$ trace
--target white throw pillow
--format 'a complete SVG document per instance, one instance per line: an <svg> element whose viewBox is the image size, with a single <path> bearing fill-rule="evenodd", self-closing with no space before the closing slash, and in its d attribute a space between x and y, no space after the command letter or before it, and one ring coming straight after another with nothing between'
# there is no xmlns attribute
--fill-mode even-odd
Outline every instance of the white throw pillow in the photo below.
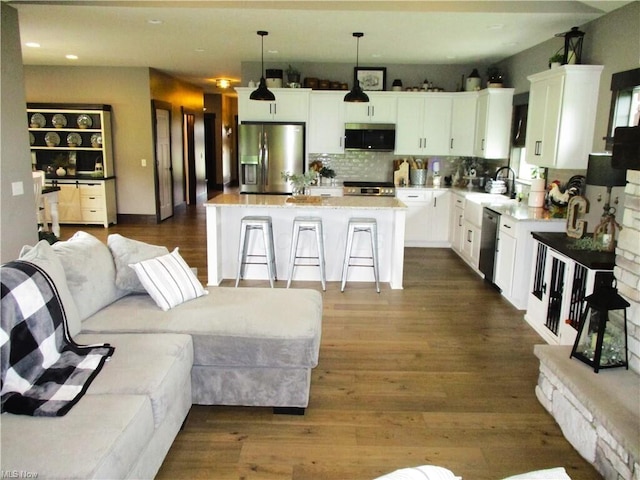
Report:
<svg viewBox="0 0 640 480"><path fill-rule="evenodd" d="M84 320L98 311L125 295L126 293L116 287L115 282L116 271L114 261L110 251L107 246L95 237L83 231L78 231L69 240L55 243L52 247L62 264L64 269L68 285L77 307L80 319Z"/></svg>
<svg viewBox="0 0 640 480"><path fill-rule="evenodd" d="M23 247L20 253L19 259L32 263L43 269L49 276L53 282L56 288L66 314L67 322L69 333L72 337L78 334L81 329L81 320L74 300L68 286L63 266L51 246L47 241L43 240L33 247L29 246Z"/></svg>
<svg viewBox="0 0 640 480"><path fill-rule="evenodd" d="M141 284L134 270L129 265L160 256L169 254L169 250L165 247L150 244L125 237L119 234L110 234L107 239L107 245L113 257L116 269L116 273L115 282L117 287L130 293L146 293L145 287Z"/></svg>
<svg viewBox="0 0 640 480"><path fill-rule="evenodd" d="M177 247L169 254L129 265L135 270L140 281L150 295L162 310L166 311L180 304L209 293L202 286L190 268L180 255Z"/></svg>
<svg viewBox="0 0 640 480"><path fill-rule="evenodd" d="M457 476L447 469L442 467L431 465L422 465L422 466L400 469L375 479L376 480L462 480L461 477Z"/></svg>

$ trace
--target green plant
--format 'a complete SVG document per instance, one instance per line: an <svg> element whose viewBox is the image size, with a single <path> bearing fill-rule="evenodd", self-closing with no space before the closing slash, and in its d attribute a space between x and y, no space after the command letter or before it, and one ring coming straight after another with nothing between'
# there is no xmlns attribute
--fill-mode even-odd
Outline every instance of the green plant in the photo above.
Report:
<svg viewBox="0 0 640 480"><path fill-rule="evenodd" d="M293 67L289 63L288 67L285 72L286 72L287 75L300 75L300 71Z"/></svg>
<svg viewBox="0 0 640 480"><path fill-rule="evenodd" d="M549 58L549 63L562 63L563 59L563 54L557 52Z"/></svg>
<svg viewBox="0 0 640 480"><path fill-rule="evenodd" d="M326 167L322 167L319 172L322 177L329 178L334 178L336 175L335 171L332 169Z"/></svg>

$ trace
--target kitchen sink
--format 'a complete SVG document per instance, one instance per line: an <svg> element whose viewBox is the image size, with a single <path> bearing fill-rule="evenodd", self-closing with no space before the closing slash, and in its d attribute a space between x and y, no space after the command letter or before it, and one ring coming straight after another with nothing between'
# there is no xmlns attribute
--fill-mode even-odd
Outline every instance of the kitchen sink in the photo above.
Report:
<svg viewBox="0 0 640 480"><path fill-rule="evenodd" d="M482 218L484 205L517 203L517 200L513 200L506 196L500 194L480 193L472 193L465 195L466 202L464 212L464 217L473 224L480 227L482 223Z"/></svg>

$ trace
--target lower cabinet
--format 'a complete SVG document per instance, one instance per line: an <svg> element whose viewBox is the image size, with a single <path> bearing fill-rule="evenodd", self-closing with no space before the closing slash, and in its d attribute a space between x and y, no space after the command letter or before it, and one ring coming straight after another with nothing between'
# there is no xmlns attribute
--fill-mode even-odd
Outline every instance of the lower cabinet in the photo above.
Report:
<svg viewBox="0 0 640 480"><path fill-rule="evenodd" d="M481 227L476 225L465 219L463 222L463 229L462 248L461 252L462 256L474 269L478 270L479 264L481 232Z"/></svg>
<svg viewBox="0 0 640 480"><path fill-rule="evenodd" d="M515 222L512 218L505 216L501 216L497 239L494 275L494 282L500 289L503 295L509 298L512 294L513 279L515 263L517 242L516 237L516 226Z"/></svg>
<svg viewBox="0 0 640 480"><path fill-rule="evenodd" d="M584 298L592 293L598 286L611 285L613 278L613 270L591 269L562 254L541 242L536 240L534 250L532 272L528 305L525 319L543 338L548 344L572 345L575 340L581 314L585 306Z"/></svg>
<svg viewBox="0 0 640 480"><path fill-rule="evenodd" d="M464 226L464 208L465 200L463 196L452 194L451 200L452 204L450 220L450 231L451 247L457 254L461 255Z"/></svg>
<svg viewBox="0 0 640 480"><path fill-rule="evenodd" d="M64 224L101 224L106 228L110 224L117 224L115 179L97 180L73 180L57 180L56 184L60 189L58 196L59 223Z"/></svg>
<svg viewBox="0 0 640 480"><path fill-rule="evenodd" d="M449 246L450 191L435 190L416 188L397 189L396 197L408 206L406 215L405 230L405 246L412 247L444 247Z"/></svg>

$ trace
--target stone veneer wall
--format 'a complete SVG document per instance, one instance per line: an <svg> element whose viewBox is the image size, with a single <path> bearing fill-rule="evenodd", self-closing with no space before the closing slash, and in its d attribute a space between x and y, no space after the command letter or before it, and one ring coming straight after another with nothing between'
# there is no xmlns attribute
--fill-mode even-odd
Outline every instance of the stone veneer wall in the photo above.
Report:
<svg viewBox="0 0 640 480"><path fill-rule="evenodd" d="M632 304L627 310L629 366L631 370L640 373L640 170L627 170L627 184L625 191L624 211L622 216L618 215L617 219L623 227L619 234L616 252L616 265L614 269L614 274L617 281L618 292Z"/></svg>

